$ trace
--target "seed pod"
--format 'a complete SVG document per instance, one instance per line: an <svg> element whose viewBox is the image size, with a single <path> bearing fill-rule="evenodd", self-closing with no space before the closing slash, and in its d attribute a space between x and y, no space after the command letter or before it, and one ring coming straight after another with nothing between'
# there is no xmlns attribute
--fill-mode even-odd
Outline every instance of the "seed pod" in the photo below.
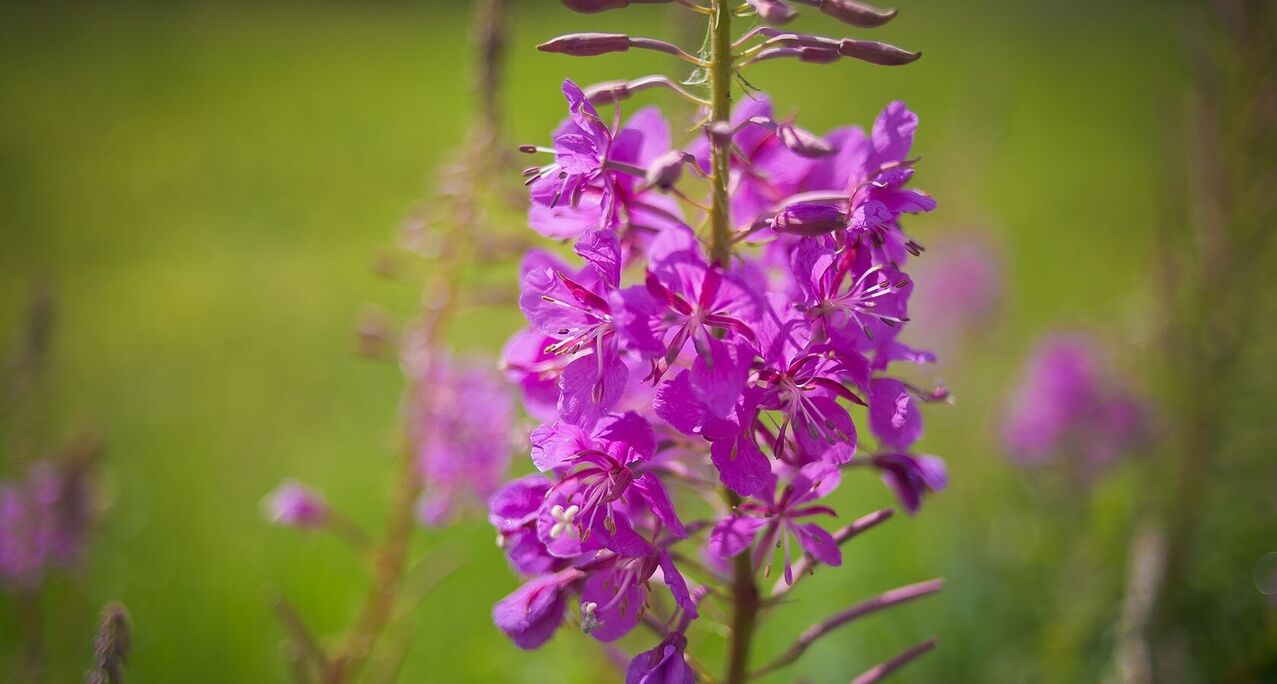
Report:
<svg viewBox="0 0 1277 684"><path fill-rule="evenodd" d="M862 28L871 28L883 25L895 17L897 13L896 9L884 10L853 0L820 0L820 10L824 13L845 23Z"/></svg>
<svg viewBox="0 0 1277 684"><path fill-rule="evenodd" d="M787 207L772 220L772 229L778 233L796 235L803 237L813 237L833 232L845 228L847 224L847 215L835 206L811 202L800 202Z"/></svg>
<svg viewBox="0 0 1277 684"><path fill-rule="evenodd" d="M797 12L790 7L781 0L747 0L748 4L752 7L763 20L769 23L778 25L787 23L797 17Z"/></svg>
<svg viewBox="0 0 1277 684"><path fill-rule="evenodd" d="M564 54L572 56L588 57L615 52L627 51L631 44L629 36L623 34L601 33L577 33L559 36L537 46L538 51Z"/></svg>
<svg viewBox="0 0 1277 684"><path fill-rule="evenodd" d="M802 156L812 158L827 156L833 152L834 148L825 140L808 131L789 124L781 124L776 131L778 137L788 149Z"/></svg>
<svg viewBox="0 0 1277 684"><path fill-rule="evenodd" d="M921 52L911 52L886 43L849 39L843 39L838 46L838 51L840 55L883 66L897 66L912 63L921 57Z"/></svg>

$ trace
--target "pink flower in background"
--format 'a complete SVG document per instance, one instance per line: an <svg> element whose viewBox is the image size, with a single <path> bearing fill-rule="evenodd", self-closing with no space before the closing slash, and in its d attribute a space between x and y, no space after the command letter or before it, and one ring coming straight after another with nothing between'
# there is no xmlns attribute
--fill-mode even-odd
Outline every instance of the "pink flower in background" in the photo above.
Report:
<svg viewBox="0 0 1277 684"><path fill-rule="evenodd" d="M425 524L436 525L448 521L467 500L479 507L501 486L509 464L514 407L509 384L491 369L491 362L474 362L422 353L418 358L406 357L405 365L410 381L409 397L406 403L408 434L424 478L425 494L420 504L419 517Z"/></svg>
<svg viewBox="0 0 1277 684"><path fill-rule="evenodd" d="M1038 343L1025 365L1021 379L1012 394L1003 423L1003 440L1012 457L1022 465L1038 465L1064 457L1079 458L1082 472L1092 474L1137 445L1146 432L1147 409L1139 399L1121 386L1120 381L1105 369L1096 341L1083 334L1057 334L1047 336Z"/></svg>
<svg viewBox="0 0 1277 684"><path fill-rule="evenodd" d="M267 514L271 522L282 526L314 529L326 526L330 519L330 512L327 504L321 494L306 486L291 480L286 480L267 496L266 502Z"/></svg>
<svg viewBox="0 0 1277 684"><path fill-rule="evenodd" d="M58 464L41 460L30 467L24 480L0 484L0 580L10 586L29 589L38 586L49 569L63 569L74 565L82 552L92 517L89 482L86 471L71 464Z"/></svg>
<svg viewBox="0 0 1277 684"><path fill-rule="evenodd" d="M992 320L1001 303L1004 285L1003 260L998 248L986 238L975 234L945 237L933 245L935 256L920 261L915 271L915 290L912 302L919 321L917 330L930 340L950 341L976 332Z"/></svg>

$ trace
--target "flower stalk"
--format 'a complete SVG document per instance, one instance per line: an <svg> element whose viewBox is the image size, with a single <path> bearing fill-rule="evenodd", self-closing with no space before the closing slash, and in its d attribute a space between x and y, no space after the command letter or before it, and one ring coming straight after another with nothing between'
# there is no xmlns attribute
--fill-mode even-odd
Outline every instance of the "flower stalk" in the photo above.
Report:
<svg viewBox="0 0 1277 684"><path fill-rule="evenodd" d="M489 504L500 547L524 584L493 606L493 622L521 649L537 649L566 624L610 646L641 623L655 631L661 642L628 662L626 682L686 681L711 678L689 651L688 625L702 616L719 623L728 650L719 682L739 684L750 679L758 624L805 572L842 563L842 544L891 517L890 509L870 514L833 534L818 522L837 515L822 499L836 489L860 442L850 410L865 411L879 451L856 461L880 472L911 515L924 495L946 486L943 461L909 449L921 435L920 405L931 401L910 385L883 374L892 361L930 362L931 354L896 343L912 285L900 266L922 249L899 229L899 216L933 209L931 196L906 187L914 171L909 155L918 118L898 101L886 106L869 136L851 128L821 136L777 118L761 92L733 107L733 84L744 61L770 53L826 64L845 56L892 65L914 55L879 43L853 42L863 54L842 55L843 41L812 36L791 45L749 47L779 34L759 29L733 39L735 16L782 24L796 15L786 0L679 2L706 17L709 30L687 90L661 75L589 86L562 83L569 111L550 146L524 145L522 152L553 157L523 172L531 196L528 225L547 238L572 241L578 261L530 250L521 267L520 306L530 325L508 343L504 367L522 389L528 412L544 422L528 436L535 474L511 481ZM619 103L658 86L705 107L704 118L686 147L671 146L671 126L653 106L622 116ZM541 50L583 57L647 46L684 58L682 47L625 34L566 35L543 43ZM929 583L892 592L810 629L778 668L798 658L810 644L851 619L937 590ZM889 19L849 0L829 0L816 6L854 25ZM681 522L682 495L702 497L724 513L714 521ZM563 0L569 8L586 13L626 8L630 0ZM764 599L759 580L775 567L783 581ZM711 596L709 615L701 616L694 595ZM615 115L595 107L617 104Z"/></svg>

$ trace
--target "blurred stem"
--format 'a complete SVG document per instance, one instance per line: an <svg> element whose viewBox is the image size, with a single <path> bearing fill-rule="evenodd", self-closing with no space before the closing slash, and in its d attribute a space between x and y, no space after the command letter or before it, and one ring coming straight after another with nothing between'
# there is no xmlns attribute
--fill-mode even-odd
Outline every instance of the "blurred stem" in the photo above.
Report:
<svg viewBox="0 0 1277 684"><path fill-rule="evenodd" d="M729 122L731 114L731 89L734 70L732 51L731 24L732 9L730 0L713 0L713 7L710 19L711 43L711 57L709 69L709 82L711 93L711 106L710 125L719 122ZM722 267L727 267L731 256L730 221L728 188L731 142L711 137L713 177L710 218L711 233L709 249L711 260Z"/></svg>
<svg viewBox="0 0 1277 684"><path fill-rule="evenodd" d="M434 271L425 288L427 305L420 321L427 365L440 362L435 350L442 344L444 332L456 309L458 284L474 248L471 239L478 183L490 172L496 148L495 140L501 123L498 97L501 63L505 45L507 0L477 0L473 19L476 45L476 95L479 121L466 141L466 151L473 159L457 164L452 204L451 225L446 226ZM354 681L395 614L403 584L415 521L414 507L424 490L424 483L410 439L404 436L385 533L372 550L373 581L350 631L340 646L324 681L340 684ZM432 394L424 392L419 409L425 413L431 412ZM427 378L434 374L428 366L423 373Z"/></svg>

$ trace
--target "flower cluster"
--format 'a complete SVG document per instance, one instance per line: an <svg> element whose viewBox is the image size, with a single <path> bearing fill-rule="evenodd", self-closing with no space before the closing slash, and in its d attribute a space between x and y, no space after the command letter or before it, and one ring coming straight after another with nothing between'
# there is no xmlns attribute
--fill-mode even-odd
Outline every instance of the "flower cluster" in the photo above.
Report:
<svg viewBox="0 0 1277 684"><path fill-rule="evenodd" d="M88 472L74 462L62 463L42 461L31 465L24 479L14 482L0 483L0 583L16 589L31 589L41 584L48 570L72 567L81 555L92 518L92 510Z"/></svg>
<svg viewBox="0 0 1277 684"><path fill-rule="evenodd" d="M943 462L912 450L922 433L921 404L944 398L943 390L921 389L890 374L893 362L928 362L931 355L898 342L912 287L903 265L919 247L900 230L900 215L934 208L931 197L908 186L914 170L908 158L918 118L899 101L887 106L868 134L853 126L829 133L827 153L816 157L779 134L766 96L755 95L738 109L733 135L732 218L744 240L760 245L725 267L712 263L671 196L647 180L666 158L706 166L703 144L673 150L669 125L655 108L640 109L621 125L607 124L579 86L564 83L569 115L554 137L553 162L532 169L530 226L549 238L574 238L575 264L546 251L531 251L522 264L520 305L530 324L505 347L505 371L522 389L528 413L546 421L531 434L531 460L541 474L516 479L491 499L491 518L511 565L529 581L494 608L495 623L523 648L539 647L565 619L569 594L577 597L581 628L603 642L632 630L647 606L648 581L657 575L685 615L697 614L686 583L668 548L689 536L669 491L674 482L702 485L714 478L744 501L714 524L707 550L724 559L752 549L756 566L771 564L771 552L781 545L785 580L792 583L792 553L806 552L829 566L840 563L839 545L816 521L835 512L818 501L838 487L842 467L863 464L879 469L909 511L916 511L923 495L946 485ZM853 407L864 407L878 450L863 456ZM683 648L680 635L664 648Z"/></svg>
<svg viewBox="0 0 1277 684"><path fill-rule="evenodd" d="M1041 465L1063 456L1077 456L1076 471L1088 480L1141 441L1148 432L1148 409L1137 396L1125 390L1106 372L1097 343L1088 336L1076 333L1056 333L1046 337L1038 343L1025 365L1021 379L1010 397L1003 425L1003 438L1009 452L1018 463L1030 466Z"/></svg>

